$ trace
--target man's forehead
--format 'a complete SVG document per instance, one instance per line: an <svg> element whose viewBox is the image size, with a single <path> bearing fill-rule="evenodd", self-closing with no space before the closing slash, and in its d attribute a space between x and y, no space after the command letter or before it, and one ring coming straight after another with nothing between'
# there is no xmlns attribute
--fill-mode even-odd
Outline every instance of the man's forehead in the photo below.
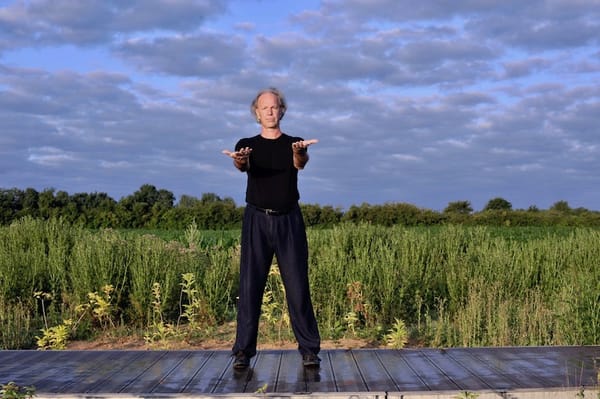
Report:
<svg viewBox="0 0 600 399"><path fill-rule="evenodd" d="M272 103L278 105L278 99L276 95L272 93L268 92L267 92L260 95L257 102L260 104L264 105Z"/></svg>

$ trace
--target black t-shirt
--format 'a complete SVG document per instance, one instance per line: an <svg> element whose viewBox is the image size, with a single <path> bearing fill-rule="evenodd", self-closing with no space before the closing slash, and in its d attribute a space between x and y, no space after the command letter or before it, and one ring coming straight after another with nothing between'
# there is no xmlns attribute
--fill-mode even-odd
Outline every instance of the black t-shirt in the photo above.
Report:
<svg viewBox="0 0 600 399"><path fill-rule="evenodd" d="M294 168L292 143L304 139L283 134L276 139L268 139L259 135L239 140L235 147L236 151L247 146L252 149L250 156L250 168L247 173L246 202L261 208L278 210L282 211L291 209L299 200L299 192L297 186L298 169Z"/></svg>

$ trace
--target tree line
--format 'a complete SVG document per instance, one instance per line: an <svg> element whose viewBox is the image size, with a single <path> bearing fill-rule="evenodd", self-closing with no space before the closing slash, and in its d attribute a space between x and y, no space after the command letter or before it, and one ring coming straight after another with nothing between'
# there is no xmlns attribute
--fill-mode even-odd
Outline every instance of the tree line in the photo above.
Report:
<svg viewBox="0 0 600 399"><path fill-rule="evenodd" d="M39 192L32 188L22 189L0 189L0 225L7 225L25 216L44 219L61 218L68 222L90 228L157 229L183 229L193 223L202 229L231 229L240 227L245 206L238 206L231 197L222 198L215 193L205 193L199 198L183 194L177 203L173 193L164 189L158 189L150 184L144 184L137 191L116 201L105 193L81 193L71 194L50 188ZM600 226L600 212L581 208L571 208L566 200L557 201L546 211L531 205L528 209L513 209L512 204L504 198L491 198L481 211L474 211L470 202L465 200L450 202L442 212L426 209L407 203L387 203L379 205L364 204L351 206L345 211L340 208L327 205L301 204L306 224L310 226L321 226L326 227L345 222L366 222L381 225L429 226L447 224L514 226Z"/></svg>

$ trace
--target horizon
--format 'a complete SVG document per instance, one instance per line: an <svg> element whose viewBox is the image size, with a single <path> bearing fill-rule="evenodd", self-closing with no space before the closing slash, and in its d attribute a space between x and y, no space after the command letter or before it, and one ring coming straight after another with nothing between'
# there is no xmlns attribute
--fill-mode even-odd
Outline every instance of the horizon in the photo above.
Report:
<svg viewBox="0 0 600 399"><path fill-rule="evenodd" d="M112 197L109 193L103 192L78 192L72 193L62 190L56 190L55 188L49 187L39 191L32 187L22 188L13 187L11 188L0 187L0 191L13 190L19 190L23 192L29 189L33 189L39 194L48 190L53 192L54 198L58 192L62 191L71 196L82 194L92 195L97 194L102 194L106 195L117 203L128 197L132 196L144 186L149 185L154 187L157 191L166 190L173 194L175 199L173 204L173 208L179 205L183 196L191 197L197 200L201 200L204 195L213 195L217 197L219 201L226 201L231 200L238 207L245 207L245 200L240 203L233 198L228 196L222 196L217 193L207 192L197 196L184 193L177 197L169 190L146 183L133 192L118 198ZM351 204L346 207L341 207L330 204L310 203L300 200L299 205L315 205L321 207L331 207L336 210L346 212L352 207L360 207L364 205L373 206L380 206L402 204L412 205L421 210L428 210L436 212L443 212L445 208L439 209L433 209L421 206L414 203L389 201L384 203L371 203L365 202L358 204ZM600 210L591 209L583 207L573 207L566 200L559 200L555 201L547 208L543 208L539 207L535 204L531 204L526 208L515 208L512 203L506 199L501 197L495 197L488 200L481 209L473 209L472 213L482 212L489 202L493 200L500 199L508 201L511 205L511 211L530 211L532 208L538 211L544 211L552 209L557 204L565 203L572 210L584 210L592 212L600 212ZM446 206L456 202L467 202L472 206L471 200L461 200L459 201L450 201Z"/></svg>

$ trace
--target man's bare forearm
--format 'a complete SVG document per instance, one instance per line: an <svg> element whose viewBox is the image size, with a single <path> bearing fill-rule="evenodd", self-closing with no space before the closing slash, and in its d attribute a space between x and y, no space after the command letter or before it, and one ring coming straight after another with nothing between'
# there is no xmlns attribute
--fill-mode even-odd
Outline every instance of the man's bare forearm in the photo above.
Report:
<svg viewBox="0 0 600 399"><path fill-rule="evenodd" d="M307 163L309 159L309 157L308 153L305 148L301 148L303 149L294 149L293 158L294 166L299 170L303 169Z"/></svg>
<svg viewBox="0 0 600 399"><path fill-rule="evenodd" d="M234 158L233 162L235 167L242 172L244 172L248 171L250 167L249 158L242 159L238 159Z"/></svg>
<svg viewBox="0 0 600 399"><path fill-rule="evenodd" d="M303 169L307 162L308 162L309 158L307 151L307 147L318 142L318 139L312 139L310 140L304 140L295 142L292 144L293 154L293 162L295 167L299 170Z"/></svg>
<svg viewBox="0 0 600 399"><path fill-rule="evenodd" d="M238 169L243 172L248 171L250 167L250 162L249 160L252 149L248 147L246 147L234 152L227 150L223 150L222 153L232 158L233 160L234 166Z"/></svg>

